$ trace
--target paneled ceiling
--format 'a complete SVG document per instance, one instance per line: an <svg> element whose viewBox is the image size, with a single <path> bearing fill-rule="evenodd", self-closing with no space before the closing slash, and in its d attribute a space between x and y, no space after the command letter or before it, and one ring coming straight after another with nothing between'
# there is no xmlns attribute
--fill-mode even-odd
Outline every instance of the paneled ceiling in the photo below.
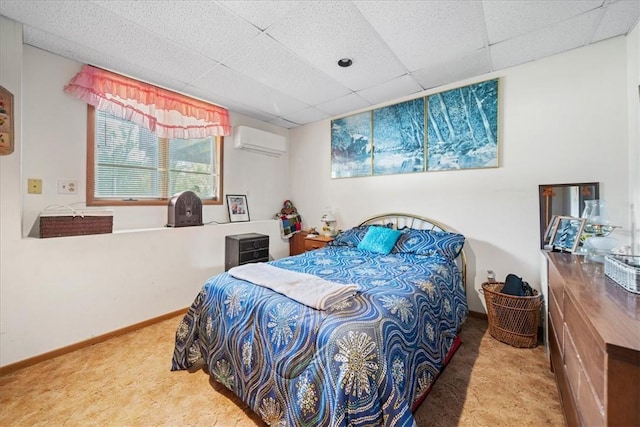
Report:
<svg viewBox="0 0 640 427"><path fill-rule="evenodd" d="M337 116L413 94L431 88L528 62L627 33L637 24L640 13L640 0L539 0L359 1L262 1L68 0L0 0L0 14L23 24L24 43L81 62L104 68L221 105L232 111L288 128ZM337 60L351 58L354 64L348 68L338 67Z"/></svg>

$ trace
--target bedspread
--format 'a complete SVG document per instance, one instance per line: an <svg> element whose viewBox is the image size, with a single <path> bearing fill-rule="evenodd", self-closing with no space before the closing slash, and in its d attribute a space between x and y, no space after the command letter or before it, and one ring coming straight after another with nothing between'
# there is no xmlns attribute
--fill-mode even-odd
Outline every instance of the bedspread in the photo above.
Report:
<svg viewBox="0 0 640 427"><path fill-rule="evenodd" d="M349 247L326 247L318 250L271 262L274 266L315 275L338 283L354 283L360 286L358 294L323 311L312 309L266 288L236 279L225 273L212 277L206 282L177 329L171 370L188 369L203 358L210 375L238 395L269 425L305 426L415 425L411 408L421 400L444 365L445 359L468 312L465 294L458 269L452 261L443 256L424 256L404 253L377 255Z"/></svg>

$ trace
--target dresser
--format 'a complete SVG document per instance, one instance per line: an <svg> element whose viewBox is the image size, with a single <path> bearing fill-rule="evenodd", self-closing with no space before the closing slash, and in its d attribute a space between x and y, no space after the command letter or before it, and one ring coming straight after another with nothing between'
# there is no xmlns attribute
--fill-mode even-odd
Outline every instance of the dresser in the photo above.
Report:
<svg viewBox="0 0 640 427"><path fill-rule="evenodd" d="M225 272L235 266L255 262L264 262L269 261L269 235L254 233L243 233L245 234L230 235L226 236L225 245Z"/></svg>
<svg viewBox="0 0 640 427"><path fill-rule="evenodd" d="M603 274L603 265L587 261L584 256L550 252L545 254L548 261L548 337L551 368L555 375L567 425L572 426L640 426L640 296L626 291Z"/></svg>

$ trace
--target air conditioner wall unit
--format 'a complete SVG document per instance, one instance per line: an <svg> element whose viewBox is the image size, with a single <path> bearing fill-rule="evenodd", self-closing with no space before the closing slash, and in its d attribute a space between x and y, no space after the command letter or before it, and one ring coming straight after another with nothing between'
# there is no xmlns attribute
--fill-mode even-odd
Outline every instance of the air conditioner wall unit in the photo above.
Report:
<svg viewBox="0 0 640 427"><path fill-rule="evenodd" d="M284 136L279 135L242 125L234 127L234 147L240 149L256 152L277 157L287 152L287 142Z"/></svg>

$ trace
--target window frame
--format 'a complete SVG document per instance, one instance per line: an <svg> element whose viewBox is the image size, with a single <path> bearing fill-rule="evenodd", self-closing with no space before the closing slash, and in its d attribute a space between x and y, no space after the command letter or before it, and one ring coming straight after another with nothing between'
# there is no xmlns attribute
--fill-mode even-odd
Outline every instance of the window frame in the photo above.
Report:
<svg viewBox="0 0 640 427"><path fill-rule="evenodd" d="M87 136L86 191L86 206L167 206L172 195L166 198L142 199L131 200L111 198L96 198L94 194L95 188L95 170L96 118L95 107L87 104ZM203 205L223 205L223 192L224 136L211 136L214 138L216 155L219 162L218 174L219 178L218 193L215 197L211 198L201 199Z"/></svg>

